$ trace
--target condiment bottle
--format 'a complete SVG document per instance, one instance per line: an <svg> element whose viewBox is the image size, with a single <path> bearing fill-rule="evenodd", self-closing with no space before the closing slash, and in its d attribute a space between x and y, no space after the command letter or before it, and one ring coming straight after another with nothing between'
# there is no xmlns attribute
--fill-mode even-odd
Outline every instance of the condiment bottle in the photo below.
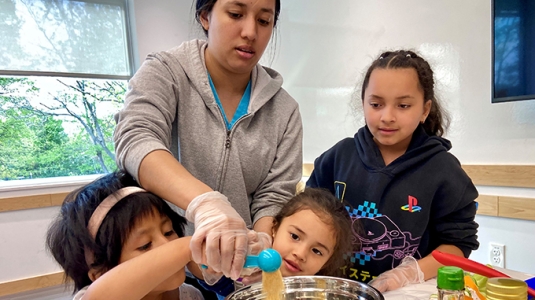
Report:
<svg viewBox="0 0 535 300"><path fill-rule="evenodd" d="M464 300L464 272L461 268L450 266L443 266L438 269L437 280L438 296L438 300Z"/></svg>

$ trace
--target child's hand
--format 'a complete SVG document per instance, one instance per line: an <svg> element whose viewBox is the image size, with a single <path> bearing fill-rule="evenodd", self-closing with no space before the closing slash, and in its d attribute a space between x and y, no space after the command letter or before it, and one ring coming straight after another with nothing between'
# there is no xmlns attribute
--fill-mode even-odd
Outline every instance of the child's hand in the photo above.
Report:
<svg viewBox="0 0 535 300"><path fill-rule="evenodd" d="M411 256L405 257L400 265L393 269L385 272L381 274L376 278L369 283L372 286L381 292L384 292L397 289L412 283L424 283L424 275L420 268L416 259Z"/></svg>

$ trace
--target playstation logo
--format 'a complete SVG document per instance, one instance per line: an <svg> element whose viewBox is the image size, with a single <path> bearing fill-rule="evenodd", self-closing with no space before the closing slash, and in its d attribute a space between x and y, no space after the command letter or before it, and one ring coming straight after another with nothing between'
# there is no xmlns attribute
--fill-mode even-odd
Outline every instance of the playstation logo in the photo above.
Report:
<svg viewBox="0 0 535 300"><path fill-rule="evenodd" d="M408 204L401 207L402 210L411 212L420 212L422 208L419 206L417 206L418 201L417 198L414 197L410 195L408 197Z"/></svg>

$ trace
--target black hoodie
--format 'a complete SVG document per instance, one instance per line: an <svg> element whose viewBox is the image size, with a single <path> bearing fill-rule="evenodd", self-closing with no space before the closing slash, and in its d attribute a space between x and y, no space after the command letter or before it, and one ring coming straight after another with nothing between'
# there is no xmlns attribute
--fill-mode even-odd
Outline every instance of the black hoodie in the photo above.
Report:
<svg viewBox="0 0 535 300"><path fill-rule="evenodd" d="M441 244L454 245L461 249L467 258L472 250L478 249L477 232L478 225L475 221L477 190L454 156L448 152L452 144L444 138L427 135L421 125L416 129L406 152L387 166L386 165L369 129L365 126L358 131L353 138L345 138L315 160L314 169L306 185L312 187L320 187L328 189L344 202L353 220L353 227L350 234L355 250L347 255L346 266L342 267L345 277L363 282L367 282L380 274L397 266L405 256L413 256L418 259L426 256Z"/></svg>

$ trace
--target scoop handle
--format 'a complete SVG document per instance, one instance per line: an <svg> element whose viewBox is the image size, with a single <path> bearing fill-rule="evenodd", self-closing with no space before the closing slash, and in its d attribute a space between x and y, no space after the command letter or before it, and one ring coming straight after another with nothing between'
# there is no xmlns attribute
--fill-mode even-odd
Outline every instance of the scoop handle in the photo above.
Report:
<svg viewBox="0 0 535 300"><path fill-rule="evenodd" d="M247 255L243 268L259 268L263 271L272 272L279 268L282 262L280 254L273 249L269 248L263 250L257 255ZM201 269L207 269L207 265L201 264Z"/></svg>
<svg viewBox="0 0 535 300"><path fill-rule="evenodd" d="M244 263L244 268L252 268L259 267L258 258L258 256L251 255L247 255L246 258L245 265Z"/></svg>
<svg viewBox="0 0 535 300"><path fill-rule="evenodd" d="M259 267L258 258L258 256L251 255L247 255L246 258L245 264L244 264L243 268L254 268ZM201 268L203 269L207 269L209 267L205 266L207 265L201 264Z"/></svg>

